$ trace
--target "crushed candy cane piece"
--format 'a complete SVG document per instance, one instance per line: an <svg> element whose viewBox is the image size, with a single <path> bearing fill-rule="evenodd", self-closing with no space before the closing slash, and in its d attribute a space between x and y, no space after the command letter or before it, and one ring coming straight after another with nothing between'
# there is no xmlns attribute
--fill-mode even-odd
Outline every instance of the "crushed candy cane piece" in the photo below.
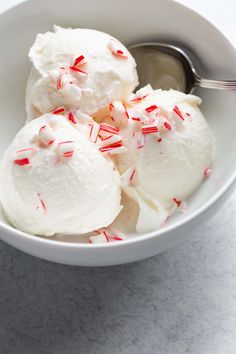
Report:
<svg viewBox="0 0 236 354"><path fill-rule="evenodd" d="M131 186L137 186L138 184L137 172L136 168L135 168L131 166L131 167L126 170L121 176L121 183L122 187Z"/></svg>
<svg viewBox="0 0 236 354"><path fill-rule="evenodd" d="M148 113L151 113L152 112L158 108L157 105L152 105L148 107L144 110Z"/></svg>
<svg viewBox="0 0 236 354"><path fill-rule="evenodd" d="M113 55L120 57L124 59L127 59L128 57L123 51L122 49L121 51L120 45L116 40L111 38L109 42L108 43L108 47L110 51L111 51Z"/></svg>
<svg viewBox="0 0 236 354"><path fill-rule="evenodd" d="M16 153L16 159L14 161L15 164L21 166L29 165L30 163L30 157L35 153L36 149L31 147L30 148L26 148L18 150Z"/></svg>
<svg viewBox="0 0 236 354"><path fill-rule="evenodd" d="M73 66L74 67L80 66L86 63L86 61L84 55L81 55L75 59Z"/></svg>
<svg viewBox="0 0 236 354"><path fill-rule="evenodd" d="M60 107L58 108L57 108L51 112L52 114L57 115L64 114L65 112L65 108L64 107Z"/></svg>
<svg viewBox="0 0 236 354"><path fill-rule="evenodd" d="M105 123L101 123L100 126L100 130L107 133L115 134L119 134L119 129L109 124Z"/></svg>
<svg viewBox="0 0 236 354"><path fill-rule="evenodd" d="M145 144L145 138L143 134L141 133L135 133L134 138L134 139L136 142L136 148L139 149L143 148Z"/></svg>
<svg viewBox="0 0 236 354"><path fill-rule="evenodd" d="M207 168L206 170L205 168L204 175L205 177L209 177L210 176L212 172L211 168Z"/></svg>
<svg viewBox="0 0 236 354"><path fill-rule="evenodd" d="M57 80L57 90L60 90L62 87L62 75L64 74L59 74Z"/></svg>
<svg viewBox="0 0 236 354"><path fill-rule="evenodd" d="M142 126L141 130L142 134L154 134L158 132L158 128L157 125L149 124L151 125L146 125Z"/></svg>
<svg viewBox="0 0 236 354"><path fill-rule="evenodd" d="M72 65L68 68L73 71L87 75L87 72L86 72L80 68L85 64L86 64L85 56L81 55L80 56L76 58L73 64L74 65Z"/></svg>
<svg viewBox="0 0 236 354"><path fill-rule="evenodd" d="M138 102L146 98L151 91L153 91L153 90L150 84L147 85L137 91L135 92L137 93L132 94L129 96L129 100L132 102Z"/></svg>
<svg viewBox="0 0 236 354"><path fill-rule="evenodd" d="M181 205L182 201L177 199L178 198L173 198L173 201L176 205L178 207Z"/></svg>
<svg viewBox="0 0 236 354"><path fill-rule="evenodd" d="M48 146L54 143L56 139L56 136L54 130L48 125L43 125L39 130L38 137L40 141L41 142L45 145Z"/></svg>
<svg viewBox="0 0 236 354"><path fill-rule="evenodd" d="M74 154L75 146L75 142L73 141L63 141L58 144L58 150L60 157L65 158L72 158Z"/></svg>
<svg viewBox="0 0 236 354"><path fill-rule="evenodd" d="M98 138L100 129L100 125L98 123L94 122L93 123L92 125L91 125L89 138L91 142L96 143Z"/></svg>
<svg viewBox="0 0 236 354"><path fill-rule="evenodd" d="M110 155L119 154L126 152L127 150L124 146L120 145L115 146L115 145L113 146L105 147L101 147L99 150L104 153L106 153Z"/></svg>
<svg viewBox="0 0 236 354"><path fill-rule="evenodd" d="M28 158L21 158L23 159L18 159L14 160L14 163L20 166L22 166L30 164L30 162Z"/></svg>
<svg viewBox="0 0 236 354"><path fill-rule="evenodd" d="M41 193L38 192L37 195L39 200L44 212L45 213L47 209L46 210L46 205L44 201L41 196Z"/></svg>
<svg viewBox="0 0 236 354"><path fill-rule="evenodd" d="M96 232L97 235L89 237L89 242L92 244L107 243L117 241L122 241L125 239L125 235L119 231L115 230L112 230L108 228L104 228L97 231Z"/></svg>
<svg viewBox="0 0 236 354"><path fill-rule="evenodd" d="M71 123L76 124L77 124L77 121L73 113L71 112L69 112L68 117L68 119Z"/></svg>
<svg viewBox="0 0 236 354"><path fill-rule="evenodd" d="M110 147L118 144L122 144L122 137L119 135L111 135L107 137L102 140L102 147Z"/></svg>
<svg viewBox="0 0 236 354"><path fill-rule="evenodd" d="M176 104L173 109L173 110L179 118L180 118L184 121L185 120L184 117L179 108Z"/></svg>
<svg viewBox="0 0 236 354"><path fill-rule="evenodd" d="M167 130L171 130L171 126L168 122L164 122L164 126Z"/></svg>
<svg viewBox="0 0 236 354"><path fill-rule="evenodd" d="M118 101L114 101L109 105L109 109L111 116L112 120L116 122L127 122L127 119L129 119L129 115L127 110L125 106L122 102Z"/></svg>

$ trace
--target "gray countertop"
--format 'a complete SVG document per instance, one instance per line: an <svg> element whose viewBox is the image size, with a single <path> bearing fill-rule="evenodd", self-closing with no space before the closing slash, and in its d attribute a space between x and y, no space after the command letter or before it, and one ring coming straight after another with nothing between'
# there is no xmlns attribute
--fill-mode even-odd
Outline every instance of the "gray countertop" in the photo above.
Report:
<svg viewBox="0 0 236 354"><path fill-rule="evenodd" d="M184 353L201 354L236 354L236 230L235 215L236 193L231 199L208 225L202 227L197 234L193 234L190 240L175 248L150 259L127 265L104 268L78 268L49 263L24 254L0 242L0 353L7 354L123 354L180 354Z"/></svg>
<svg viewBox="0 0 236 354"><path fill-rule="evenodd" d="M236 346L236 192L232 197L214 219L205 225L184 244L150 259L128 265L104 268L78 268L49 263L24 254L0 241L0 354L179 354L236 354ZM191 5L204 13L211 13L213 21L225 17L225 29L229 37L236 34L230 21L234 15L235 1L225 0L225 8L219 8L215 1L208 0L204 6L205 0L181 0L181 2ZM10 5L21 0L4 0L0 5L0 11ZM209 5L214 11L209 12Z"/></svg>

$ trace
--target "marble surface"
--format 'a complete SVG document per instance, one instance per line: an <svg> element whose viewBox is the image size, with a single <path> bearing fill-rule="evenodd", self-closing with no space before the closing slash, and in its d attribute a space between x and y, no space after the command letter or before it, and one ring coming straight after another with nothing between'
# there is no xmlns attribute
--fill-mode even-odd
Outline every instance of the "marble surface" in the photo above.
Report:
<svg viewBox="0 0 236 354"><path fill-rule="evenodd" d="M185 243L156 257L133 264L106 268L80 268L58 265L43 261L24 254L0 241L0 354L186 354L236 354L236 216L235 212L236 202L236 192L229 201L211 222L201 227L200 231ZM223 9L213 1L195 0L182 0L181 2L193 7L207 16L225 31L228 37L236 41L236 33L233 28L236 6L233 0L225 0ZM2 0L0 4L0 11L13 4L20 0ZM213 11L208 11L212 5Z"/></svg>

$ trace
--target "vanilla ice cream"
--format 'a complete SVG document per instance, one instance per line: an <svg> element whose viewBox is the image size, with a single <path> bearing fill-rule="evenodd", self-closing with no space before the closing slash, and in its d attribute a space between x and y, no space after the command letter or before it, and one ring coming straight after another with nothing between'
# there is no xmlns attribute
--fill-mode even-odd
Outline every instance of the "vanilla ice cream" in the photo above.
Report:
<svg viewBox="0 0 236 354"><path fill-rule="evenodd" d="M29 78L26 93L26 107L29 120L62 106L66 109L79 109L79 112L91 115L104 107L113 100L121 100L133 91L137 85L138 81L135 61L125 46L108 34L96 30L63 28L55 26L53 32L48 32L37 35L35 42L29 52L29 58L32 63L32 69Z"/></svg>
<svg viewBox="0 0 236 354"><path fill-rule="evenodd" d="M137 225L137 231L148 231L160 226L167 217L189 197L202 181L212 160L213 148L213 135L204 117L198 107L201 102L201 98L172 90L168 91L158 90L153 91L149 85L129 97L122 114L122 108L116 101L110 109L114 124L121 127L119 133L123 138L127 152L117 156L117 164L122 177L123 190L140 204L140 213ZM126 108L128 118L123 114ZM121 125L122 118L124 123Z"/></svg>
<svg viewBox="0 0 236 354"><path fill-rule="evenodd" d="M112 161L102 155L97 145L89 140L86 131L86 125L81 125L77 123L76 127L61 115L46 114L25 125L16 136L5 153L0 165L0 199L7 217L13 226L23 231L38 235L51 236L57 233L64 234L83 234L109 225L119 213L121 209L120 200L120 178L115 169Z"/></svg>

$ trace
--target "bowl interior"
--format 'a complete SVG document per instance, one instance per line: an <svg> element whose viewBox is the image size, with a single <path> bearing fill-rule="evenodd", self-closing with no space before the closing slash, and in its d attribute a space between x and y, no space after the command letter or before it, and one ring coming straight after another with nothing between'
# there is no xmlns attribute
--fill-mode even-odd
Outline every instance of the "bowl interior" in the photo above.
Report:
<svg viewBox="0 0 236 354"><path fill-rule="evenodd" d="M2 127L0 131L0 154L3 152L19 129L23 126L26 117L24 101L25 88L30 66L27 55L37 33L52 30L53 24L64 26L94 28L110 33L128 45L142 41L167 41L183 45L195 53L198 70L201 75L209 78L224 79L236 77L235 52L225 38L211 25L197 14L177 3L167 0L149 0L145 1L123 0L116 2L105 0L94 1L90 4L81 0L52 0L46 3L42 0L33 0L22 4L2 14L0 22L0 46L1 50L0 63L0 105L1 109L0 118L0 123ZM214 132L216 140L215 156L212 177L206 180L188 202L188 216L191 215L213 197L231 179L235 172L236 162L235 156L236 146L236 126L235 122L236 108L236 97L234 92L224 92L202 89L195 92L203 99L202 110ZM166 227L186 218L186 215L175 215L170 220Z"/></svg>

